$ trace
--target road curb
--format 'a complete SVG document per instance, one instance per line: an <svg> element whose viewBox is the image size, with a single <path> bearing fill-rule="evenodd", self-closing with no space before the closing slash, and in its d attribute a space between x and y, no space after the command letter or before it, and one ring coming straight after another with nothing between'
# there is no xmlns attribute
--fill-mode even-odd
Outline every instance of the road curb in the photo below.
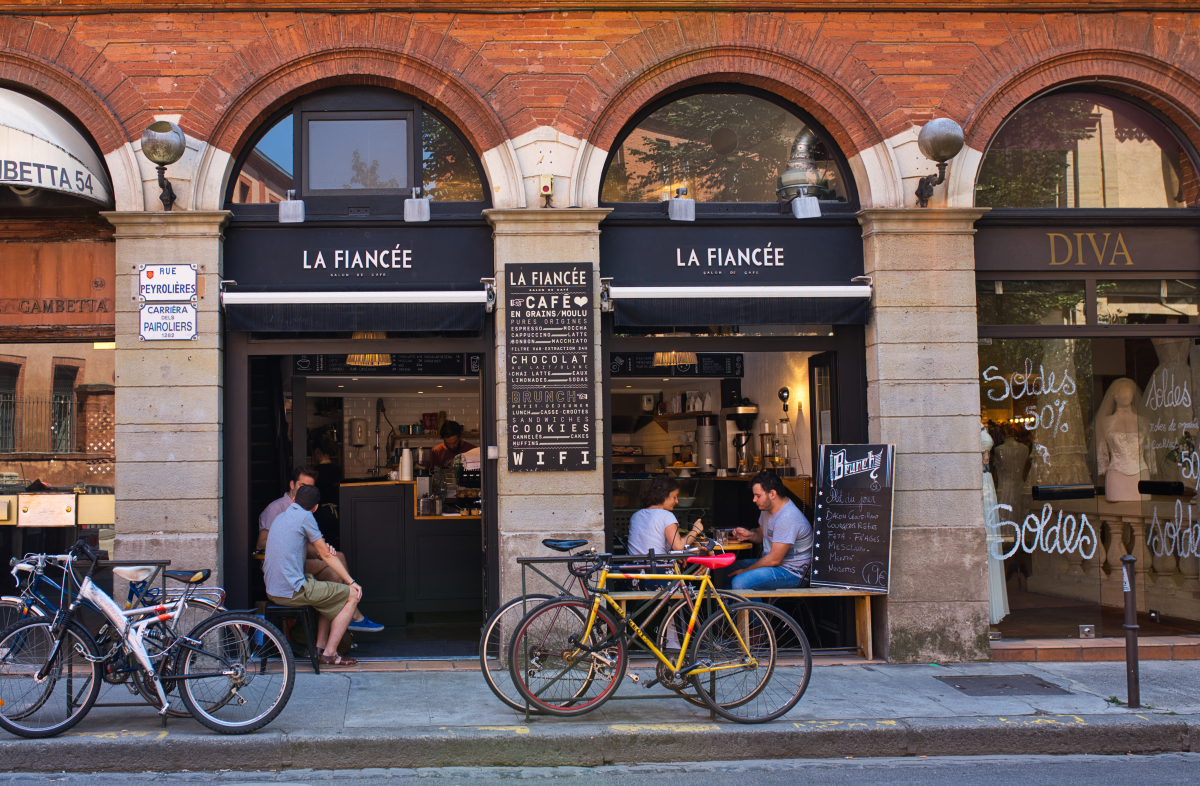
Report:
<svg viewBox="0 0 1200 786"><path fill-rule="evenodd" d="M459 766L590 766L688 761L724 761L749 759L1034 754L1150 754L1170 752L1200 752L1200 717L1130 712L1125 715L1046 715L852 720L795 720L756 726L709 723L630 723L590 724L542 719L528 725L451 727L412 729L364 728L332 732L271 730L244 736L152 731L79 733L46 740L0 740L0 761L7 772L118 772L227 769L250 770L400 768Z"/></svg>

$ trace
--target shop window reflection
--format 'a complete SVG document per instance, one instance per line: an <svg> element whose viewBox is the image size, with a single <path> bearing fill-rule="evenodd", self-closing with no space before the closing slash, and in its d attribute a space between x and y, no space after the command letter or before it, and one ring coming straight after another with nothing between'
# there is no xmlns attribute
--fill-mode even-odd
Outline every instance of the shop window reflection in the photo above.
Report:
<svg viewBox="0 0 1200 786"><path fill-rule="evenodd" d="M402 119L356 119L309 120L307 126L307 181L309 191L395 191L409 186L406 157L408 120Z"/></svg>
<svg viewBox="0 0 1200 786"><path fill-rule="evenodd" d="M1039 281L977 280L977 298L979 323L988 325L1085 325L1085 289L1083 280L1063 281L1043 280Z"/></svg>
<svg viewBox="0 0 1200 786"><path fill-rule="evenodd" d="M480 201L484 199L482 183L471 156L462 141L446 124L427 111L422 116L423 193L434 201Z"/></svg>
<svg viewBox="0 0 1200 786"><path fill-rule="evenodd" d="M1195 503L1198 405L1194 397L1200 353L1191 337L1093 339L981 339L979 353L984 467L994 486L994 500L985 512L991 560L1001 556L1000 577L990 584L993 619L1005 637L1074 637L1078 624L1097 624L1101 636L1119 635L1121 594L1120 558L1128 553L1138 557L1139 594L1148 607L1162 611L1162 622L1154 631L1161 635L1200 632L1200 605L1191 593L1200 588L1199 542L1181 536L1197 523ZM1097 498L1047 502L1034 498L1034 488L1072 485L1097 488ZM1182 484L1184 494L1146 493L1145 481Z"/></svg>
<svg viewBox="0 0 1200 786"><path fill-rule="evenodd" d="M1040 208L1180 208L1196 204L1200 190L1196 166L1172 132L1150 113L1128 101L1101 94L1070 92L1043 97L1017 110L995 136L982 162L976 188L976 205L987 207Z"/></svg>
<svg viewBox="0 0 1200 786"><path fill-rule="evenodd" d="M1166 279L1144 280L1100 280L1097 284L1097 309L1098 321L1102 324L1192 324L1200 322L1200 312L1197 301L1198 280L1170 280Z"/></svg>
<svg viewBox="0 0 1200 786"><path fill-rule="evenodd" d="M606 172L600 199L605 202L657 202L674 196L677 188L688 188L688 196L702 202L777 202L781 175L805 181L805 193L827 201L846 201L846 192L832 155L813 130L792 113L765 99L743 94L710 93L684 97L653 112L621 141Z"/></svg>
<svg viewBox="0 0 1200 786"><path fill-rule="evenodd" d="M233 194L233 203L238 204L271 204L284 200L287 190L293 189L293 120L290 114L273 125L257 143L243 164L239 172Z"/></svg>

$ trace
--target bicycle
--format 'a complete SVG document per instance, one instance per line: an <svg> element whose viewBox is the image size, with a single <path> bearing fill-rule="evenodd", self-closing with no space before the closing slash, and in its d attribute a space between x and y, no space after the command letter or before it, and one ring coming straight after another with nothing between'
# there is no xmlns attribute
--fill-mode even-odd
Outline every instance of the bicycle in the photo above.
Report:
<svg viewBox="0 0 1200 786"><path fill-rule="evenodd" d="M590 567L581 571L576 564L594 559L596 555L594 548L575 552L568 558L522 558L517 561L523 565L566 563L568 575L565 581L559 583L536 568L537 573L559 589L559 594L527 593L507 601L490 616L483 628L479 646L481 672L494 695L507 706L522 713L529 709L512 681L496 680L496 674L509 674L508 650L512 634L521 619L533 608L547 601L572 596L569 589L573 581L578 582L581 598L589 598L591 594L584 579ZM679 624L691 608L695 595L685 583L677 582L671 591L682 591L683 597L666 614L656 640L661 650L680 635ZM587 546L587 540L566 540L544 539L542 545L561 554ZM686 555L699 553L699 549L690 549L684 552L672 552L658 557L667 560L682 559ZM731 603L745 600L735 593L719 590ZM685 696L691 702L703 707L700 700ZM660 603L669 602L669 594ZM645 605L634 614L645 610Z"/></svg>
<svg viewBox="0 0 1200 786"><path fill-rule="evenodd" d="M182 589L159 589L151 586L161 567L135 566L113 566L113 573L130 582L125 607L159 605L164 601L186 599L186 606L173 623L173 627L189 630L213 615L224 611L224 589L189 585ZM60 610L53 597L62 595L63 587L46 575L46 569L51 563L50 555L27 554L24 558L10 560L12 573L21 595L0 597L0 632L30 615L52 617ZM139 695L151 706L158 706L158 696L143 679L144 674L133 668L104 673L104 679L109 685L125 684L133 695ZM144 639L153 661L165 644L160 629L163 623L156 623L147 629ZM189 717L189 713L172 683L166 690L171 703L167 714L172 717ZM97 643L103 651L111 644L112 627L106 625L97 632ZM177 581L193 575L195 571L164 571L167 577ZM98 615L104 615L101 610L85 599L83 606Z"/></svg>
<svg viewBox="0 0 1200 786"><path fill-rule="evenodd" d="M590 598L563 598L547 601L530 612L519 622L509 647L510 674L517 689L532 708L547 714L568 717L591 712L613 696L628 666L628 640L632 634L659 662L656 678L645 685L647 689L659 683L679 692L689 683L705 706L730 721L759 724L783 716L802 698L811 676L811 650L802 629L790 616L773 606L752 602L726 604L715 590L708 570L692 574L633 574L609 570L610 565L623 564L629 569L644 558L598 554L587 578L599 575ZM605 588L610 578L636 578L700 583L677 658L671 661L647 636L644 627L624 612ZM734 554L688 557L687 562L710 570L727 567L734 561ZM720 609L701 623L693 640L701 602L710 593ZM674 590L669 585L655 594L651 604ZM621 618L620 624L601 605L602 600Z"/></svg>
<svg viewBox="0 0 1200 786"><path fill-rule="evenodd" d="M187 592L182 598L155 606L124 610L92 581L100 556L81 540L66 555L46 555L47 560L61 565L78 588L67 603L68 581L64 580L59 611L52 617L33 617L17 623L0 635L0 728L23 737L42 738L57 735L75 726L95 704L104 674L131 669L142 670L147 686L154 688L164 725L170 705L163 683L178 686L185 706L195 719L213 731L230 734L250 733L270 723L283 709L291 695L295 678L294 661L281 631L258 616L233 611L210 617L183 636L170 625L161 626L164 647L154 657L146 650L145 633L151 625L176 621L187 605ZM116 636L110 648L102 653L94 637L73 618L85 600L100 610ZM205 569L185 578L185 589L206 580L211 573ZM83 561L91 564L82 582L74 577L74 564Z"/></svg>

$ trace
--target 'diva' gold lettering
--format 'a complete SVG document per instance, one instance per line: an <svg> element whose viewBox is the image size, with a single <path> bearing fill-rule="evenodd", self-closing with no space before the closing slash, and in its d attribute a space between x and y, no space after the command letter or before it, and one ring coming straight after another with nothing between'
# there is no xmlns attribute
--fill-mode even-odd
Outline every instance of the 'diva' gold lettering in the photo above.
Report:
<svg viewBox="0 0 1200 786"><path fill-rule="evenodd" d="M1106 251L1111 233L1104 233L1104 243L1103 247L1098 247L1096 241L1096 233L1088 233L1088 237L1092 248L1095 254L1099 264L1103 264L1104 255Z"/></svg>
<svg viewBox="0 0 1200 786"><path fill-rule="evenodd" d="M1050 243L1051 258L1050 265L1055 266L1065 264L1069 262L1073 254L1073 246L1071 240L1067 235L1058 233L1047 233ZM1066 253L1060 262L1057 257L1057 242L1058 237L1062 239L1066 245Z"/></svg>
<svg viewBox="0 0 1200 786"><path fill-rule="evenodd" d="M1115 258L1122 255L1125 259L1125 266L1131 266L1134 264L1126 246L1120 232L1114 247L1114 253L1109 265L1116 265Z"/></svg>

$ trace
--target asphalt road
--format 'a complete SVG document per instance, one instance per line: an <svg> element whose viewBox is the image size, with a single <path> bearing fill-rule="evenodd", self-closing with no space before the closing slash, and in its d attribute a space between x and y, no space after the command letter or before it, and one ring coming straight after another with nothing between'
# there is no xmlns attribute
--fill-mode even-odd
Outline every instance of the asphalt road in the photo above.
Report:
<svg viewBox="0 0 1200 786"><path fill-rule="evenodd" d="M1200 754L1166 754L1157 756L1025 756L786 760L687 763L589 768L426 768L420 769L257 772L114 773L60 775L0 773L0 786L39 786L43 784L115 786L143 786L147 784L213 783L223 786L292 786L303 784L314 786L404 786L433 781L448 786L510 783L514 780L552 781L558 786L725 786L737 780L758 786L794 786L802 783L817 786L963 786L1009 786L1014 783L1035 783L1039 786L1091 785L1099 782L1167 786L1196 784Z"/></svg>

